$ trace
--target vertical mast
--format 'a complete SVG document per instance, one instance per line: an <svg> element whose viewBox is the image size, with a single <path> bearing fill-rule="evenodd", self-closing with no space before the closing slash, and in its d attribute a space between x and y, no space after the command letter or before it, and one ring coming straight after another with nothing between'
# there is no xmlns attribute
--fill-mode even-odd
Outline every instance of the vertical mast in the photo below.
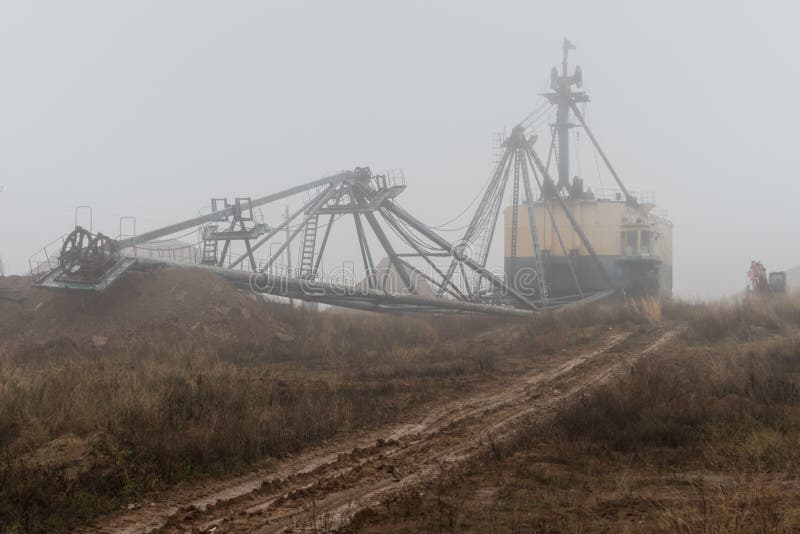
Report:
<svg viewBox="0 0 800 534"><path fill-rule="evenodd" d="M569 166L570 148L569 130L573 126L570 122L570 115L571 107L574 102L583 102L588 100L588 96L584 92L572 91L573 86L581 87L582 83L580 67L576 67L574 75L569 75L568 57L569 51L575 49L574 45L565 37L562 48L562 62L560 71L554 67L551 72L551 87L553 93L544 94L557 109L554 135L557 139L557 158L558 180L557 188L569 187L570 181L570 170Z"/></svg>
<svg viewBox="0 0 800 534"><path fill-rule="evenodd" d="M558 84L554 88L558 95L556 125L558 140L558 183L559 187L568 186L570 182L569 157L570 153L569 131L570 127L570 103L571 99L570 90L572 84L568 72L568 55L570 50L576 48L566 37L563 42L563 50L561 75L558 80Z"/></svg>
<svg viewBox="0 0 800 534"><path fill-rule="evenodd" d="M624 195L628 204L636 207L637 202L634 196L628 191L589 127L577 105L589 101L589 97L582 89L582 72L580 66L576 66L573 75L569 75L568 56L569 51L576 48L566 37L563 42L561 72L554 66L551 71L551 88L553 92L541 94L553 105L557 108L556 122L552 125L554 146L557 146L558 182L555 188L557 194L570 187L569 156L570 152L569 131L572 127L583 127L601 157ZM578 120L577 124L570 124L571 114ZM573 85L578 89L573 92ZM555 192L550 191L550 196Z"/></svg>
<svg viewBox="0 0 800 534"><path fill-rule="evenodd" d="M569 130L570 126L569 117L569 84L566 82L568 70L568 53L569 49L568 45L569 41L565 38L563 45L563 50L562 71L555 88L558 95L557 107L556 128L558 139L558 187L570 184L569 167Z"/></svg>

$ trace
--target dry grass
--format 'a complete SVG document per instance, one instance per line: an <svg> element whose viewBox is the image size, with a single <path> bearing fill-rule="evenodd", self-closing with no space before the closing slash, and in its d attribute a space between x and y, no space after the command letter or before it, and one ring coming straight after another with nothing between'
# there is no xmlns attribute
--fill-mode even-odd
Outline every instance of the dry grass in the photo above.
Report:
<svg viewBox="0 0 800 534"><path fill-rule="evenodd" d="M379 517L365 522L361 529L367 532L710 532L790 532L800 528L800 456L800 339L796 334L800 321L798 300L777 300L714 305L667 304L663 313L669 318L688 317L689 324L679 343L637 363L628 375L562 407L550 423L525 425L509 442L491 443L486 457L474 464L445 474L423 493L411 491L389 505Z"/></svg>
<svg viewBox="0 0 800 534"><path fill-rule="evenodd" d="M661 321L661 305L657 299L621 299L616 301L597 303L592 305L563 309L556 312L547 312L536 315L523 327L519 341L526 350L547 354L555 353L567 346L572 346L596 339L597 334L604 329L620 324L637 325L644 328L657 324Z"/></svg>
<svg viewBox="0 0 800 534"><path fill-rule="evenodd" d="M422 406L519 369L510 361L589 342L612 325L631 322L646 326L658 320L659 306L651 302L631 301L571 310L555 315L542 315L528 322L469 317L416 318L362 314L316 314L276 306L272 319L284 329L277 339L268 335L215 338L174 326L152 325L110 340L107 345L96 347L61 337L0 352L0 529L32 531L62 530L179 482L203 476L227 474L311 446L339 432L378 426Z"/></svg>
<svg viewBox="0 0 800 534"><path fill-rule="evenodd" d="M468 386L477 377L490 378L495 369L494 353L464 350L457 339L464 328L480 331L493 324L462 323L449 319L426 320L358 314L318 314L276 307L274 313L292 332L270 342L199 342L188 332L140 332L121 343L91 348L63 338L40 344L29 344L0 354L0 530L58 531L175 483L201 475L227 473L307 447L340 432L382 424L415 407Z"/></svg>
<svg viewBox="0 0 800 534"><path fill-rule="evenodd" d="M316 314L276 306L270 320L282 328L280 336L209 337L167 324L152 325L114 338L100 348L64 337L19 346L0 355L0 527L33 531L60 530L174 484L196 477L229 473L311 446L337 433L377 426L434 401L516 370L513 359L592 340L605 325L629 316L609 308L541 318L529 322L466 316L417 318L363 314ZM567 327L567 320L581 324ZM606 317L598 327L597 317Z"/></svg>
<svg viewBox="0 0 800 534"><path fill-rule="evenodd" d="M608 453L633 454L649 450L660 450L664 469L671 466L730 467L744 471L795 470L800 466L795 447L800 443L800 341L784 340L779 342L767 342L742 349L731 345L712 349L687 349L676 355L643 362L633 368L629 377L622 382L601 388L590 397L564 409L556 423L563 442L583 453Z"/></svg>
<svg viewBox="0 0 800 534"><path fill-rule="evenodd" d="M781 335L791 331L800 323L800 298L772 297L770 298L749 298L742 301L732 301L709 303L701 303L671 302L664 306L664 313L666 317L687 322L689 327L684 336L686 340L692 343L710 343L732 338L738 341L746 341L762 337L767 334L776 334Z"/></svg>

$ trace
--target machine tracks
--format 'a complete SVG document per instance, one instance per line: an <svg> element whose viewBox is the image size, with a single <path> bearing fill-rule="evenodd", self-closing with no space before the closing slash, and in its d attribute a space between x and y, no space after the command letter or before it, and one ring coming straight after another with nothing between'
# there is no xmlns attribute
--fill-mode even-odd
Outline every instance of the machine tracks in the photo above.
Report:
<svg viewBox="0 0 800 534"><path fill-rule="evenodd" d="M176 491L163 500L101 520L94 532L291 532L336 530L346 526L357 513L376 506L403 491L432 479L444 471L486 452L491 442L511 436L521 420L543 420L562 403L608 379L638 358L655 350L673 338L679 330L670 327L643 334L611 332L591 349L576 353L564 352L533 362L529 372L501 385L495 385L468 397L441 404L414 418L356 437L344 437L278 462L272 467L230 480Z"/></svg>

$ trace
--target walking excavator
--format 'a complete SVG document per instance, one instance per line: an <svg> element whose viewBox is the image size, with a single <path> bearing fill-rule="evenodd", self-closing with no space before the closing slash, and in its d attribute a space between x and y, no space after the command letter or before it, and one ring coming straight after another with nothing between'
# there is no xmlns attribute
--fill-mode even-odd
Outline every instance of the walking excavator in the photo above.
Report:
<svg viewBox="0 0 800 534"><path fill-rule="evenodd" d="M765 266L761 262L753 260L748 273L748 294L753 295L785 295L787 292L787 277L785 271L779 271L767 273Z"/></svg>

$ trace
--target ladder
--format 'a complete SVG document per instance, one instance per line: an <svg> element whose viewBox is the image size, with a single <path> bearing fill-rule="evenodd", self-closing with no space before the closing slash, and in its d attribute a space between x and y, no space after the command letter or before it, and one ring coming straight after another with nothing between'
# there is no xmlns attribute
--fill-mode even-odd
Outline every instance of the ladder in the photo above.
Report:
<svg viewBox="0 0 800 534"><path fill-rule="evenodd" d="M549 173L550 169L551 161L554 158L556 162L558 162L559 148L559 137L556 131L554 126L551 126L551 141L552 145L547 157L546 168Z"/></svg>
<svg viewBox="0 0 800 534"><path fill-rule="evenodd" d="M218 247L218 240L211 238L206 238L204 235L201 264L216 265L217 261ZM215 226L205 228L206 233L216 231L217 227Z"/></svg>
<svg viewBox="0 0 800 534"><path fill-rule="evenodd" d="M315 274L313 270L314 255L316 246L316 240L318 225L319 215L317 214L309 219L305 227L300 260L300 269L299 273L301 278L314 278Z"/></svg>

